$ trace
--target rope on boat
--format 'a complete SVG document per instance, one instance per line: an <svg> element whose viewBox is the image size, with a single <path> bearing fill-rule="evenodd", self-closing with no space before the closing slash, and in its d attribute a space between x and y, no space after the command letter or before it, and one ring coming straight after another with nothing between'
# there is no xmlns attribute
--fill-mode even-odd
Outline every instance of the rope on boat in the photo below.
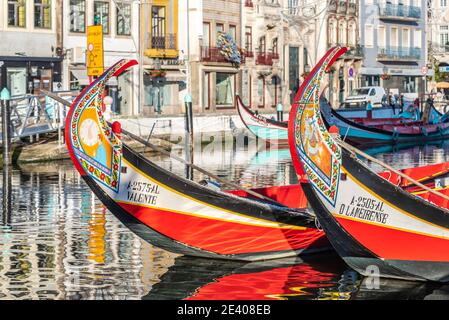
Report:
<svg viewBox="0 0 449 320"><path fill-rule="evenodd" d="M241 190L253 196L258 198L280 206L285 207L286 206L274 200L252 190L245 188L234 183L221 178L208 171L189 162L184 159L172 154L164 149L157 146L122 128L122 133L126 135L130 138L136 141L142 143L146 147L148 147L158 152L176 160L216 180L221 183L237 190ZM68 101L51 92L42 89L42 93L43 93L58 102L66 106L70 107L71 103ZM148 138L148 141L151 137L151 132ZM110 123L107 124L110 125Z"/></svg>
<svg viewBox="0 0 449 320"><path fill-rule="evenodd" d="M128 131L122 128L122 133L134 140L141 143L146 146L162 154L170 157L210 177L216 180L221 183L237 190L241 190L251 195L269 202L280 206L285 207L285 206L272 199L267 197L252 190L245 188L234 183L219 177L216 175L182 158L170 153L166 150L151 143Z"/></svg>
<svg viewBox="0 0 449 320"><path fill-rule="evenodd" d="M338 138L335 139L340 146L350 152L361 155L363 157L395 173L405 179L409 181L413 184L431 193L444 199L449 201L449 196L448 196L425 185L412 178L404 173L400 171L395 169L387 164L369 155L347 143Z"/></svg>

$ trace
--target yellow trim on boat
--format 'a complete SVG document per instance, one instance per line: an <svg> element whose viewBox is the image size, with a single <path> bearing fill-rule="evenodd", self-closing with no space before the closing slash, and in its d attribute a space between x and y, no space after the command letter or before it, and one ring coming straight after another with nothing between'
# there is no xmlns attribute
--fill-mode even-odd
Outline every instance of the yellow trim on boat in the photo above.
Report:
<svg viewBox="0 0 449 320"><path fill-rule="evenodd" d="M278 223L248 216L243 214L232 211L219 207L200 201L194 198L184 194L162 183L147 175L139 169L134 166L125 159L123 157L123 162L137 172L143 176L147 179L159 185L172 192L190 200L205 206L228 213L249 219L265 223L273 224L272 228L288 229L301 230L305 230L308 228L288 224ZM177 210L158 208L162 210L177 212L177 213L183 214L205 218L201 215L196 215L192 213L187 212L175 211ZM128 203L130 204L142 206L146 206L147 205L143 205L132 203ZM147 206L152 209L157 209L158 207ZM224 221L230 221L226 220L221 220ZM121 201L123 203L127 202ZM212 218L208 216L207 218ZM215 220L220 220L219 218Z"/></svg>

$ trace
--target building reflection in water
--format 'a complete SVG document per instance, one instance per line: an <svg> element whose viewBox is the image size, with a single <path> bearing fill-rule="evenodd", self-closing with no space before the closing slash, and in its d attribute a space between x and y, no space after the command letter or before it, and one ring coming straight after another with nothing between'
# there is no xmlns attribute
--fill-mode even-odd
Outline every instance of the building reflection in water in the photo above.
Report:
<svg viewBox="0 0 449 320"><path fill-rule="evenodd" d="M10 172L4 169L2 180L2 214L0 228L0 299L162 299L237 298L280 299L346 299L383 297L389 290L399 296L405 292L415 292L417 297L440 296L447 291L443 287L409 290L410 285L385 285L385 290L371 292L363 289L362 280L357 274L347 268L337 256L331 256L325 263L306 259L287 264L277 261L249 265L181 257L150 245L142 241L118 221L95 197L69 162L23 166ZM259 150L250 147L243 150L230 149L210 157L202 153L195 153L195 163L227 179L246 186L282 185L297 182L288 151ZM393 154L387 151L378 156L396 166L413 163L425 164L448 159L448 148L440 145L416 148ZM185 167L167 158L152 156L154 160L170 171L181 175L185 174ZM205 179L203 175L196 173L195 180Z"/></svg>

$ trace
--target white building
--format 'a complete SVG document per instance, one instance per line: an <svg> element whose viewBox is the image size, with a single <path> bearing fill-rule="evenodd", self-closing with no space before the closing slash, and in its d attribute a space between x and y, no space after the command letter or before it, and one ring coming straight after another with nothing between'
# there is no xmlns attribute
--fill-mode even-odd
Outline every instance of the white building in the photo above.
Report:
<svg viewBox="0 0 449 320"><path fill-rule="evenodd" d="M58 54L57 48L61 39L57 36L61 27L59 9L61 1L38 0L30 1L8 0L0 0L0 88L7 87L11 92L12 96L21 96L27 94L38 94L41 89L51 90L60 86L61 78L61 63L62 59Z"/></svg>
<svg viewBox="0 0 449 320"><path fill-rule="evenodd" d="M138 1L131 1L105 0L101 1L91 0L72 0L63 2L63 8L64 24L62 42L63 49L66 56L63 67L63 85L64 89L76 90L88 84L88 79L86 65L87 26L94 25L95 14L103 26L104 40L104 69L108 68L121 59L139 59L140 47L139 27L140 23L140 5ZM107 87L108 92L114 99L113 111L125 116L140 114L140 103L139 94L140 80L139 67L135 67L120 76L116 81L111 81Z"/></svg>

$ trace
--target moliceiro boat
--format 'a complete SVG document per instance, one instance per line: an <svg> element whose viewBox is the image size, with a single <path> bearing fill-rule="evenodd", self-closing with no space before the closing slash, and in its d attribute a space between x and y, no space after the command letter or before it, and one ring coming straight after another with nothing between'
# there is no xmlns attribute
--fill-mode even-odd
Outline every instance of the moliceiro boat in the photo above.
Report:
<svg viewBox="0 0 449 320"><path fill-rule="evenodd" d="M134 61L121 61L108 70L80 94L72 105L66 120L66 136L67 146L73 163L87 184L108 209L131 230L143 239L157 246L172 252L188 255L203 257L247 261L253 261L294 256L303 253L322 251L331 247L323 231L316 229L314 217L304 209L294 209L275 201L262 201L250 196L239 196L230 192L215 190L177 176L166 170L134 151L121 141L121 126L116 122L110 125L104 120L102 110L102 96L108 79L121 73L137 63ZM283 192L273 189L262 191L274 198ZM305 208L306 204L296 200L295 206Z"/></svg>
<svg viewBox="0 0 449 320"><path fill-rule="evenodd" d="M277 121L273 119L270 119L261 115L257 114L244 105L240 97L237 94L236 99L237 108L241 119L246 128L252 133L259 138L265 140L270 143L275 144L288 144L288 122L283 122Z"/></svg>
<svg viewBox="0 0 449 320"><path fill-rule="evenodd" d="M325 73L339 56L345 52L346 48L335 47L329 50L309 75L297 94L289 119L289 141L293 162L305 193L320 223L337 252L352 268L364 275L377 275L394 278L445 282L449 281L449 216L447 191L443 194L433 191L427 200L409 193L373 172L351 152L351 148L328 131L320 112L320 83Z"/></svg>
<svg viewBox="0 0 449 320"><path fill-rule="evenodd" d="M401 143L413 142L415 143L438 140L442 140L449 137L449 122L440 122L436 120L441 118L441 114L435 109L430 110L431 118L435 120L427 123L421 121L391 122L369 121L370 125L353 121L344 117L331 107L325 99L321 96L320 104L322 116L327 127L334 125L338 127L341 135L344 139L353 144L364 145L370 144Z"/></svg>

